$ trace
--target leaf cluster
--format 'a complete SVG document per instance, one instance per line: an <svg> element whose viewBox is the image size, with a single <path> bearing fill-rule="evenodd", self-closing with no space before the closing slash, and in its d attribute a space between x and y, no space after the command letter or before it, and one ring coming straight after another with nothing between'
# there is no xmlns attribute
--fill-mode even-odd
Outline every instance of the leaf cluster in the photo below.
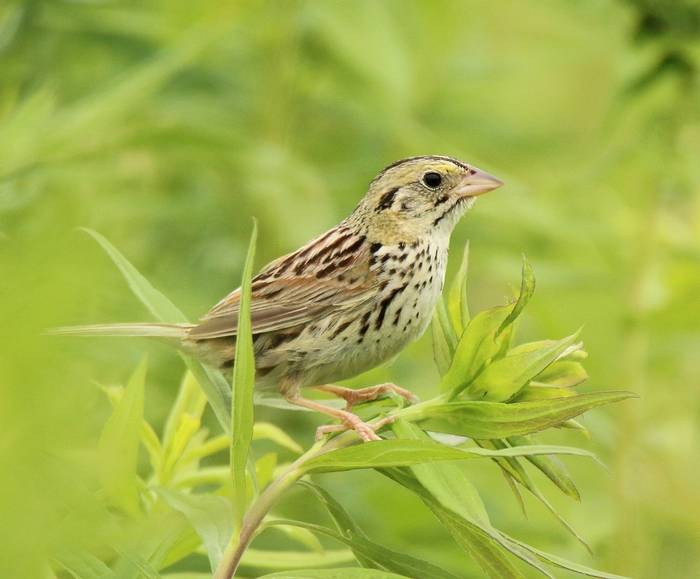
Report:
<svg viewBox="0 0 700 579"><path fill-rule="evenodd" d="M495 528L479 493L465 469L464 460L493 460L518 498L523 490L538 500L585 546L579 534L562 518L530 476L531 469L542 472L563 495L579 500L579 491L558 455L595 457L583 448L538 444L535 434L550 428L584 429L573 419L590 409L630 397L626 392L578 393L576 389L587 377L581 361L587 357L577 332L562 339L513 344L517 322L534 292L535 282L531 266L524 260L519 296L511 303L470 315L467 300L467 251L446 302L440 303L433 325L435 360L442 377L435 398L406 408L400 400L367 404L359 409L368 422L392 416L391 428L384 440L360 445L353 431L328 436L303 453L301 446L275 425L253 421L254 362L251 339L239 341L232 396L225 394L223 377L185 356L186 372L161 435L143 418L147 363L142 361L125 387L105 389L114 408L100 439L100 456L104 459L101 493L106 504L136 532L118 544L105 546L104 552L70 552L58 558L56 567L79 579L168 576L168 567L205 553L215 577L231 577L238 568L285 569L268 577L363 577L385 579L396 577L456 577L437 565L379 545L362 530L338 501L311 480L315 474L371 468L413 493L450 533L456 544L492 578L522 578L521 564L552 578L552 567L603 579L617 577L537 549ZM152 287L105 238L91 232L119 267L134 292L159 320L184 318L170 301ZM325 508L331 524L278 518L273 512L283 493L297 483ZM270 530L281 532L300 547L298 551L262 551L248 547L260 533ZM244 272L241 333L250 337L248 298L255 244L253 235ZM211 434L201 423L207 401L222 424L222 434ZM250 443L265 438L277 449L257 456ZM229 451L230 467L209 464L211 457ZM149 466L139 469L139 448L145 449ZM343 546L334 550L323 546L329 538ZM337 567L354 561L359 568Z"/></svg>

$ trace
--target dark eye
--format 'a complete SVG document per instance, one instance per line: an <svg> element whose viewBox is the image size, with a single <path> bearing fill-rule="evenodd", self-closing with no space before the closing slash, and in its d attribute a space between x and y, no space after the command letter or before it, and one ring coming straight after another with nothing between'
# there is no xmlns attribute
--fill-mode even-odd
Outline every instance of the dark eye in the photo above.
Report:
<svg viewBox="0 0 700 579"><path fill-rule="evenodd" d="M438 187L442 182L442 177L439 173L435 172L426 172L423 177L423 183L428 187L434 189Z"/></svg>

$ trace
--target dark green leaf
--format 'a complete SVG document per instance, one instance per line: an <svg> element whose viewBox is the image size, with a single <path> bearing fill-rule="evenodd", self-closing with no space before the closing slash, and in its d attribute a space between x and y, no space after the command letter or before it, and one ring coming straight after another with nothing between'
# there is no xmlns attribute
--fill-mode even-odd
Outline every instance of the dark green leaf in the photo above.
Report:
<svg viewBox="0 0 700 579"><path fill-rule="evenodd" d="M580 494L573 480L570 476L566 467L557 457L540 455L538 456L528 456L524 458L538 469L548 478L565 494L576 500L580 500ZM532 443L529 437L512 437L507 440L513 445L528 445Z"/></svg>
<svg viewBox="0 0 700 579"><path fill-rule="evenodd" d="M375 568L401 574L411 578L415 577L437 579L457 579L454 575L434 565L406 554L396 552L381 546L365 537L354 535L350 538L335 531L322 526L300 521L288 520L277 520L269 524L278 524L293 525L308 529L319 535L325 535L345 544L354 550L352 551L361 553L364 560L371 561Z"/></svg>

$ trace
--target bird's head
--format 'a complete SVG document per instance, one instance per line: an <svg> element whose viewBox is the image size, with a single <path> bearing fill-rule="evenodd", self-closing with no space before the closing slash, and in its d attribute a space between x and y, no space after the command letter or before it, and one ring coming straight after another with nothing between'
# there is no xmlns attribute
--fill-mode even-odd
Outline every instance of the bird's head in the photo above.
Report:
<svg viewBox="0 0 700 579"><path fill-rule="evenodd" d="M371 183L367 193L354 214L367 223L370 235L375 238L387 242L398 240L411 241L429 235L449 235L460 218L473 203L476 197L500 187L503 183L487 173L456 159L444 156L424 156L404 159L390 165L378 174Z"/></svg>

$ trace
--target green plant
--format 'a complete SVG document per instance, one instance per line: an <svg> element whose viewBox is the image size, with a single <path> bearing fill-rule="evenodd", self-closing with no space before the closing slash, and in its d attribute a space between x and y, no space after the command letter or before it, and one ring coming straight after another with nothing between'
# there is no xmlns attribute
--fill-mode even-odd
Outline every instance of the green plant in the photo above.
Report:
<svg viewBox="0 0 700 579"><path fill-rule="evenodd" d="M592 577L611 578L618 576L588 568L530 546L495 528L461 461L469 459L490 459L500 468L517 497L522 488L542 502L581 543L586 544L553 507L530 476L528 469L539 469L564 494L578 500L576 484L555 455L595 456L581 448L538 444L533 436L549 428L584 429L574 418L593 408L631 397L629 392L576 393L575 388L588 377L581 363L586 355L577 333L565 338L513 345L515 325L533 293L536 282L531 268L525 259L519 296L513 303L488 309L470 318L466 287L468 250L445 302L440 304L433 325L435 360L442 377L436 397L408 407L398 398L365 404L357 410L370 422L392 416L391 433L381 442L359 444L354 431L322 438L305 451L283 431L270 423L253 423L254 364L249 319L249 292L255 244L254 232L244 270L242 311L232 397L222 376L186 357L187 369L160 438L143 416L146 364L142 361L125 388L105 388L114 409L100 437L102 492L105 503L116 511L127 533L99 552L70 552L58 558L57 567L80 579L115 577L158 577L160 572L196 553L205 553L216 578L232 577L240 565L288 570L265 577L453 578L453 574L432 564L375 544L356 524L348 512L327 491L310 481L313 474L371 468L415 494L486 574L499 579L525 577L513 560L517 559L549 578L551 565ZM139 299L162 321L184 320L184 315L158 291L102 236L90 232L110 255ZM325 508L333 525L277 518L272 509L291 486L301 486ZM305 548L298 552L265 552L248 548L255 536L275 528ZM208 401L224 433L212 436L200 421ZM252 440L271 440L279 451L255 456L250 450ZM202 465L203 459L229 449L231 467ZM138 451L142 445L150 459L147 471L138 473ZM344 545L344 549L324 550L318 537L328 537ZM334 567L354 561L362 567L288 571L293 568Z"/></svg>

